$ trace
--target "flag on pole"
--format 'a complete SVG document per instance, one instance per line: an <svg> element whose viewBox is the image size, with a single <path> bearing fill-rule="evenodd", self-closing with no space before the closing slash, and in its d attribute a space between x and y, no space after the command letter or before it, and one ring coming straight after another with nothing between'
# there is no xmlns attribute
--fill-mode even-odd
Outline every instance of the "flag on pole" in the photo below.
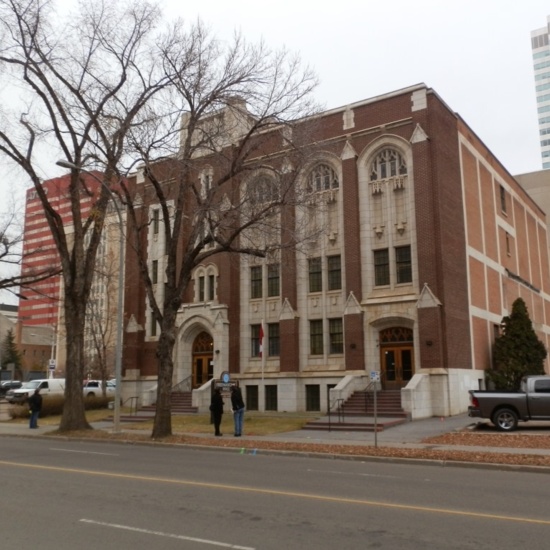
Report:
<svg viewBox="0 0 550 550"><path fill-rule="evenodd" d="M259 334L259 357L262 358L263 354L263 343L264 335L263 324L263 320L262 320L260 325Z"/></svg>

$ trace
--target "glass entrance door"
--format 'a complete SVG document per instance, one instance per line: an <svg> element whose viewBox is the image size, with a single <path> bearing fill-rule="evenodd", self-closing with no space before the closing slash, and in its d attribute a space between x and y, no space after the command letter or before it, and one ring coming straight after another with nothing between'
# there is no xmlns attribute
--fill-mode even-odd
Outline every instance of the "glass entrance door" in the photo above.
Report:
<svg viewBox="0 0 550 550"><path fill-rule="evenodd" d="M412 346L395 346L391 347L382 347L381 352L382 380L383 389L402 389L412 377L414 371L413 364L413 350Z"/></svg>
<svg viewBox="0 0 550 550"><path fill-rule="evenodd" d="M201 386L209 380L213 378L213 340L210 334L202 331L195 339L193 346L193 358L192 381L193 388L197 388Z"/></svg>
<svg viewBox="0 0 550 550"><path fill-rule="evenodd" d="M193 388L197 388L201 386L209 380L213 378L213 358L211 354L209 355L199 356L195 356L193 362Z"/></svg>

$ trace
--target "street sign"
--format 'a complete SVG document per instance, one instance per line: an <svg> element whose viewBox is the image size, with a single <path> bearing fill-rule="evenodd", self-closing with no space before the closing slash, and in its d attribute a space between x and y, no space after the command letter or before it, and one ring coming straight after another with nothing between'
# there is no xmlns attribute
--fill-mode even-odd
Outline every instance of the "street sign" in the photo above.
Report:
<svg viewBox="0 0 550 550"><path fill-rule="evenodd" d="M51 371L55 370L56 366L56 360L54 359L50 359L49 362L48 367L50 371Z"/></svg>
<svg viewBox="0 0 550 550"><path fill-rule="evenodd" d="M370 380L373 382L380 382L380 372L378 371L371 371L370 374Z"/></svg>

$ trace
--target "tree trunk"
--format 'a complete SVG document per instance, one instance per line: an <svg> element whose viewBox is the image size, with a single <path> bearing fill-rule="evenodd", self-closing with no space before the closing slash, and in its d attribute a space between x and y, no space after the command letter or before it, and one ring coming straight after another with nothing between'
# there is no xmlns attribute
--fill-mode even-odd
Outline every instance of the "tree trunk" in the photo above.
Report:
<svg viewBox="0 0 550 550"><path fill-rule="evenodd" d="M77 300L70 300L66 295L65 310L66 348L67 352L65 399L59 430L61 433L75 430L92 429L86 419L83 392L84 368L83 338L84 330L85 308L80 305ZM78 303L68 303L74 301Z"/></svg>
<svg viewBox="0 0 550 550"><path fill-rule="evenodd" d="M152 435L152 439L162 438L172 435L171 414L171 393L174 363L173 362L173 351L175 343L175 320L176 312L172 311L166 311L161 324L161 333L159 339L157 350L157 356L159 360L156 411Z"/></svg>

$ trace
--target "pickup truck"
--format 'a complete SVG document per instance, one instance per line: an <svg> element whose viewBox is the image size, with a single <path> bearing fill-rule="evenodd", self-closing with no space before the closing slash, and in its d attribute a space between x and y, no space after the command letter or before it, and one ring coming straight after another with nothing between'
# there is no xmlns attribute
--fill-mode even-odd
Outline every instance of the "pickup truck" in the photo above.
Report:
<svg viewBox="0 0 550 550"><path fill-rule="evenodd" d="M472 417L489 418L499 431L508 432L515 430L519 421L540 420L550 420L550 375L531 375L523 378L519 392L493 391L485 391L469 390L471 404L468 409L468 415Z"/></svg>

